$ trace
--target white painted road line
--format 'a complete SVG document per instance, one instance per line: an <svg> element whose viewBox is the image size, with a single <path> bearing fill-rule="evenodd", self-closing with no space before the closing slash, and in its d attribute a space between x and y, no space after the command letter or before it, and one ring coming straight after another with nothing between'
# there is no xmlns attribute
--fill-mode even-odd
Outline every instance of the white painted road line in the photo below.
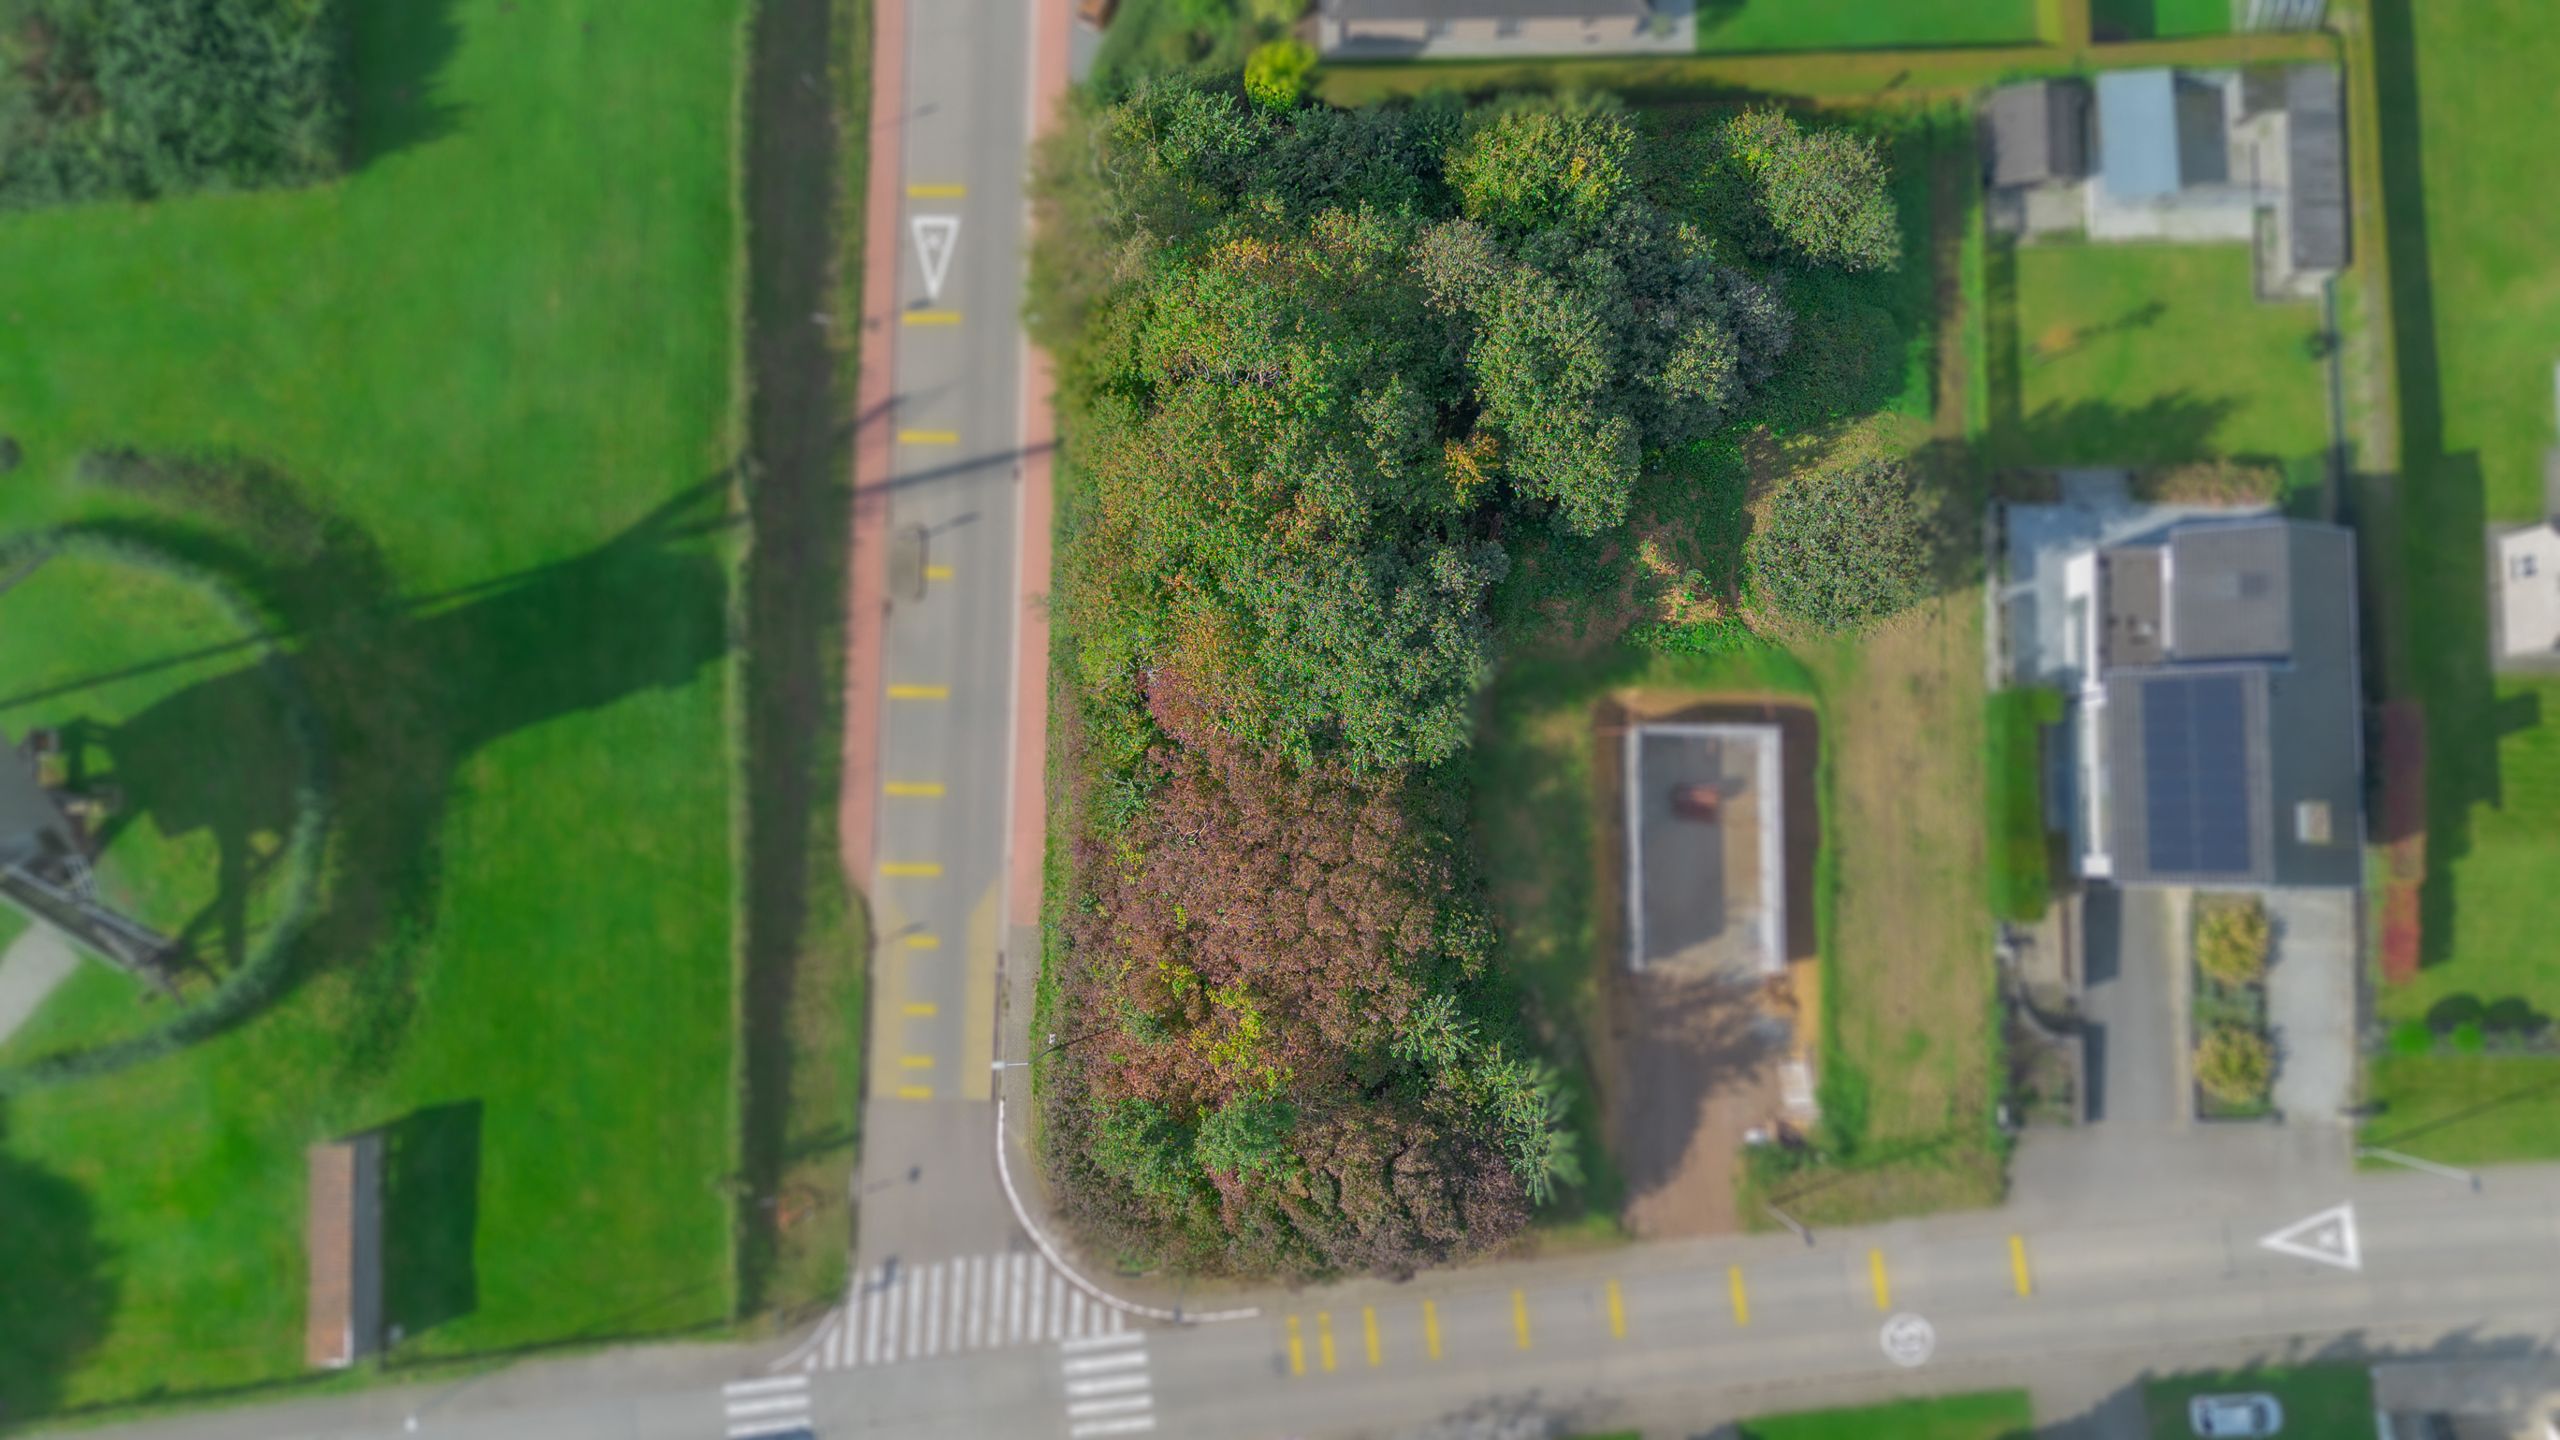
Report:
<svg viewBox="0 0 2560 1440"><path fill-rule="evenodd" d="M771 1378L733 1382L723 1387L724 1396L739 1397L793 1391L807 1390L809 1382L805 1375L790 1375Z"/></svg>
<svg viewBox="0 0 2560 1440"><path fill-rule="evenodd" d="M1073 1355L1099 1350L1125 1348L1143 1344L1146 1338L1144 1332L1129 1330L1117 1330L1104 1334L1079 1337L1063 1341L1060 1346L1062 1353Z"/></svg>
<svg viewBox="0 0 2560 1440"><path fill-rule="evenodd" d="M1069 1377L1129 1369L1145 1369L1148 1357L1142 1349L1068 1359L1061 1366L1061 1372Z"/></svg>
<svg viewBox="0 0 2560 1440"><path fill-rule="evenodd" d="M1149 1389L1151 1381L1147 1374L1141 1373L1071 1381L1064 1386L1069 1399L1080 1399Z"/></svg>
<svg viewBox="0 0 2560 1440"><path fill-rule="evenodd" d="M725 1409L731 1417L742 1419L754 1416L805 1411L809 1406L809 1399L804 1393L766 1398L732 1400Z"/></svg>
<svg viewBox="0 0 2560 1440"><path fill-rule="evenodd" d="M769 1378L732 1382L722 1387L727 1436L732 1440L743 1440L801 1429L808 1422L811 1400L807 1375L787 1375Z"/></svg>
<svg viewBox="0 0 2560 1440"><path fill-rule="evenodd" d="M896 1363L1030 1343L1057 1343L1108 1348L1144 1343L1144 1332L1133 1328L1127 1316L1076 1290L1034 1254L1006 1253L959 1257L917 1266L886 1265L864 1272L851 1287L844 1306L784 1363L809 1372Z"/></svg>
<svg viewBox="0 0 2560 1440"><path fill-rule="evenodd" d="M1152 1397L1145 1393L1122 1397L1081 1401L1068 1404L1067 1414L1072 1419L1152 1410Z"/></svg>
<svg viewBox="0 0 2560 1440"><path fill-rule="evenodd" d="M1070 1440L1093 1440L1093 1437L1150 1432L1155 1429L1156 1421L1152 1415L1114 1419L1085 1421L1071 1424L1069 1430Z"/></svg>

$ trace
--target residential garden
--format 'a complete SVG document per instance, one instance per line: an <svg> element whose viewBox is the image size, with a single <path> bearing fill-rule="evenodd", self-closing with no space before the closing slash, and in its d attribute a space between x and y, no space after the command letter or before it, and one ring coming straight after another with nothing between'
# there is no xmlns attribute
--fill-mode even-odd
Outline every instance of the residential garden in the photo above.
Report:
<svg viewBox="0 0 2560 1440"><path fill-rule="evenodd" d="M261 119L259 94L223 99L290 153L205 149L224 129L123 128L113 176L29 175L47 149L14 147L4 190L22 210L0 219L0 393L10 397L0 530L60 528L173 557L247 599L245 614L207 602L175 572L61 557L7 594L0 726L62 728L121 793L102 883L153 921L195 939L213 972L175 1000L140 1005L121 976L86 965L1 1052L0 1399L11 1418L256 1387L302 1373L303 1147L375 1125L434 1133L395 1196L391 1364L728 1325L742 1302L732 1193L738 1158L731 618L739 548L728 477L740 447L735 116L741 9L729 0L544 9L469 0L449 6L349 7L322 38L271 32L280 101L309 131ZM287 914L301 755L277 695L305 694L318 738L325 849L274 984L156 1058L51 1064L190 1015ZM330 39L328 85L344 116L311 102L299 46ZM0 5L17 42L48 17L97 7ZM328 6L235 4L197 11L327 17ZM179 47L180 37L116 34L98 44Z"/></svg>
<svg viewBox="0 0 2560 1440"><path fill-rule="evenodd" d="M2014 1390L1909 1400L1871 1406L1777 1415L1743 1422L1739 1428L1740 1440L1866 1440L1870 1437L1891 1436L1898 1440L2026 1440L2037 1432L2028 1393Z"/></svg>
<svg viewBox="0 0 2560 1440"><path fill-rule="evenodd" d="M2197 1395L2265 1393L2274 1397L2284 1410L2284 1434L2338 1436L2371 1434L2374 1424L2371 1371L2360 1365L2339 1364L2269 1367L2185 1375L2151 1380L2144 1385L2144 1401L2153 1440L2190 1440L2192 1433L2188 1402Z"/></svg>
<svg viewBox="0 0 2560 1440"><path fill-rule="evenodd" d="M2376 838L2416 844L2423 863L2418 976L2376 996L2389 1039L2369 1068L2367 1142L2453 1163L2560 1157L2560 1061L2535 1017L2560 1009L2560 969L2546 941L2560 917L2550 875L2560 871L2560 685L2489 670L2482 545L2484 527L2542 515L2542 456L2555 441L2549 336L2560 320L2546 235L2560 215L2548 190L2515 183L2529 162L2518 136L2480 128L2526 104L2560 50L2533 7L2509 0L2453 8L2377 0L2356 7L2369 17L2376 63L2381 192L2390 261L2389 320L2398 402L2398 477L2366 489L2385 694L2424 705L2423 831Z"/></svg>

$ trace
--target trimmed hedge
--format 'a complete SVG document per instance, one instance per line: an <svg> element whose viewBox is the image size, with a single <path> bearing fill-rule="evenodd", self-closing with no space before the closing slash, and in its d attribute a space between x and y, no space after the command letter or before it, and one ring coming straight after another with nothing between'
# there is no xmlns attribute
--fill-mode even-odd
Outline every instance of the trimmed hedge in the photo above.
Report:
<svg viewBox="0 0 2560 1440"><path fill-rule="evenodd" d="M1990 696L1986 709L1986 779L1989 816L1991 902L1997 917L2028 924L2043 917L2051 901L2052 863L2051 844L2045 820L2041 731L2063 720L2063 695L2048 687L2005 689Z"/></svg>
<svg viewBox="0 0 2560 1440"><path fill-rule="evenodd" d="M115 198L144 199L201 190L240 190L317 182L342 170L346 134L340 82L343 49L338 0L0 0L0 210Z"/></svg>

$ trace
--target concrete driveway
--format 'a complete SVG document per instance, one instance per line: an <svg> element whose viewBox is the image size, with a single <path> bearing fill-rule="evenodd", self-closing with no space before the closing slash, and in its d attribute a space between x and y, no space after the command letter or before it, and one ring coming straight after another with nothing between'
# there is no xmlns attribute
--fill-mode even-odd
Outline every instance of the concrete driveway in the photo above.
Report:
<svg viewBox="0 0 2560 1440"><path fill-rule="evenodd" d="M2277 1059L2272 1095L2277 1110L2289 1124L2344 1124L2353 1099L2356 1037L2358 1027L2356 916L2359 892L2339 890L2272 891L2264 898L2274 934L2267 980L2268 1021Z"/></svg>
<svg viewBox="0 0 2560 1440"><path fill-rule="evenodd" d="M2185 901L2182 894L2157 890L2124 890L2093 884L2083 896L2083 998L2088 1123L2116 1128L2174 1126L2187 1119L2177 977L2184 960Z"/></svg>

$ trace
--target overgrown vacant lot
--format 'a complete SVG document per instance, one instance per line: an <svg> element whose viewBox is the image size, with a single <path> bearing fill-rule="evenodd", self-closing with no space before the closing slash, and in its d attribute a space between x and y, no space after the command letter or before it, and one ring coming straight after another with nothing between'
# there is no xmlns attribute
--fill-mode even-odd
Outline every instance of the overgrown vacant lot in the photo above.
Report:
<svg viewBox="0 0 2560 1440"><path fill-rule="evenodd" d="M2025 464L2150 464L2235 456L2295 462L2320 454L2327 438L2321 369L2311 343L2319 326L2318 307L2307 303L2263 304L2253 299L2249 250L2241 245L2056 243L2015 247L2013 266L1994 255L1993 306L2015 315L2010 334L1994 334L1995 348L2014 343L2014 355L1994 352L1993 446L2005 462ZM2003 270L2014 272L2014 298L2000 294Z"/></svg>
<svg viewBox="0 0 2560 1440"><path fill-rule="evenodd" d="M0 525L123 516L229 568L285 625L328 730L335 820L326 893L289 987L243 1024L153 1064L10 1097L0 1154L0 1402L11 1416L273 1381L301 1370L303 1146L432 1111L432 1145L395 1182L391 1310L411 1357L695 1327L729 1315L732 1145L729 775L723 729L728 550L721 536L732 427L734 2L461 4L353 8L355 170L325 189L58 210L0 220L0 418L27 456L0 496ZM230 674L159 672L160 699L95 685L0 708L0 726L151 708ZM47 579L8 600L10 684L83 600ZM109 448L218 458L200 481L82 483L79 457ZM112 981L84 977L39 1024L114 1023ZM272 761L218 726L168 739L210 767ZM195 641L150 606L130 607L130 638L165 657ZM142 837L109 863L150 865ZM155 792L130 795L147 835Z"/></svg>
<svg viewBox="0 0 2560 1440"><path fill-rule="evenodd" d="M2422 900L2425 967L2418 982L2380 995L2387 1020L2420 1018L2446 999L2521 1000L2546 1016L2560 1011L2560 961L2549 943L2560 909L2560 684L2493 677L2487 664L2483 527L2542 515L2542 454L2553 441L2551 336L2560 329L2560 268L2548 241L2560 218L2560 195L2531 180L2532 144L2492 122L2545 101L2560 42L2540 7L2518 0L2439 6L2380 0L2373 4L2402 442L2395 553L2385 551L2386 686L2424 702L2427 727L2427 878ZM2382 1110L2368 1131L2376 1143L2471 1160L2560 1156L2560 1060L2447 1056L2384 1060L2370 1078Z"/></svg>
<svg viewBox="0 0 2560 1440"><path fill-rule="evenodd" d="M1699 49L1705 53L1781 50L1880 49L2032 43L2038 39L2036 0L1909 0L1886 7L1854 0L1707 0L1698 7Z"/></svg>

